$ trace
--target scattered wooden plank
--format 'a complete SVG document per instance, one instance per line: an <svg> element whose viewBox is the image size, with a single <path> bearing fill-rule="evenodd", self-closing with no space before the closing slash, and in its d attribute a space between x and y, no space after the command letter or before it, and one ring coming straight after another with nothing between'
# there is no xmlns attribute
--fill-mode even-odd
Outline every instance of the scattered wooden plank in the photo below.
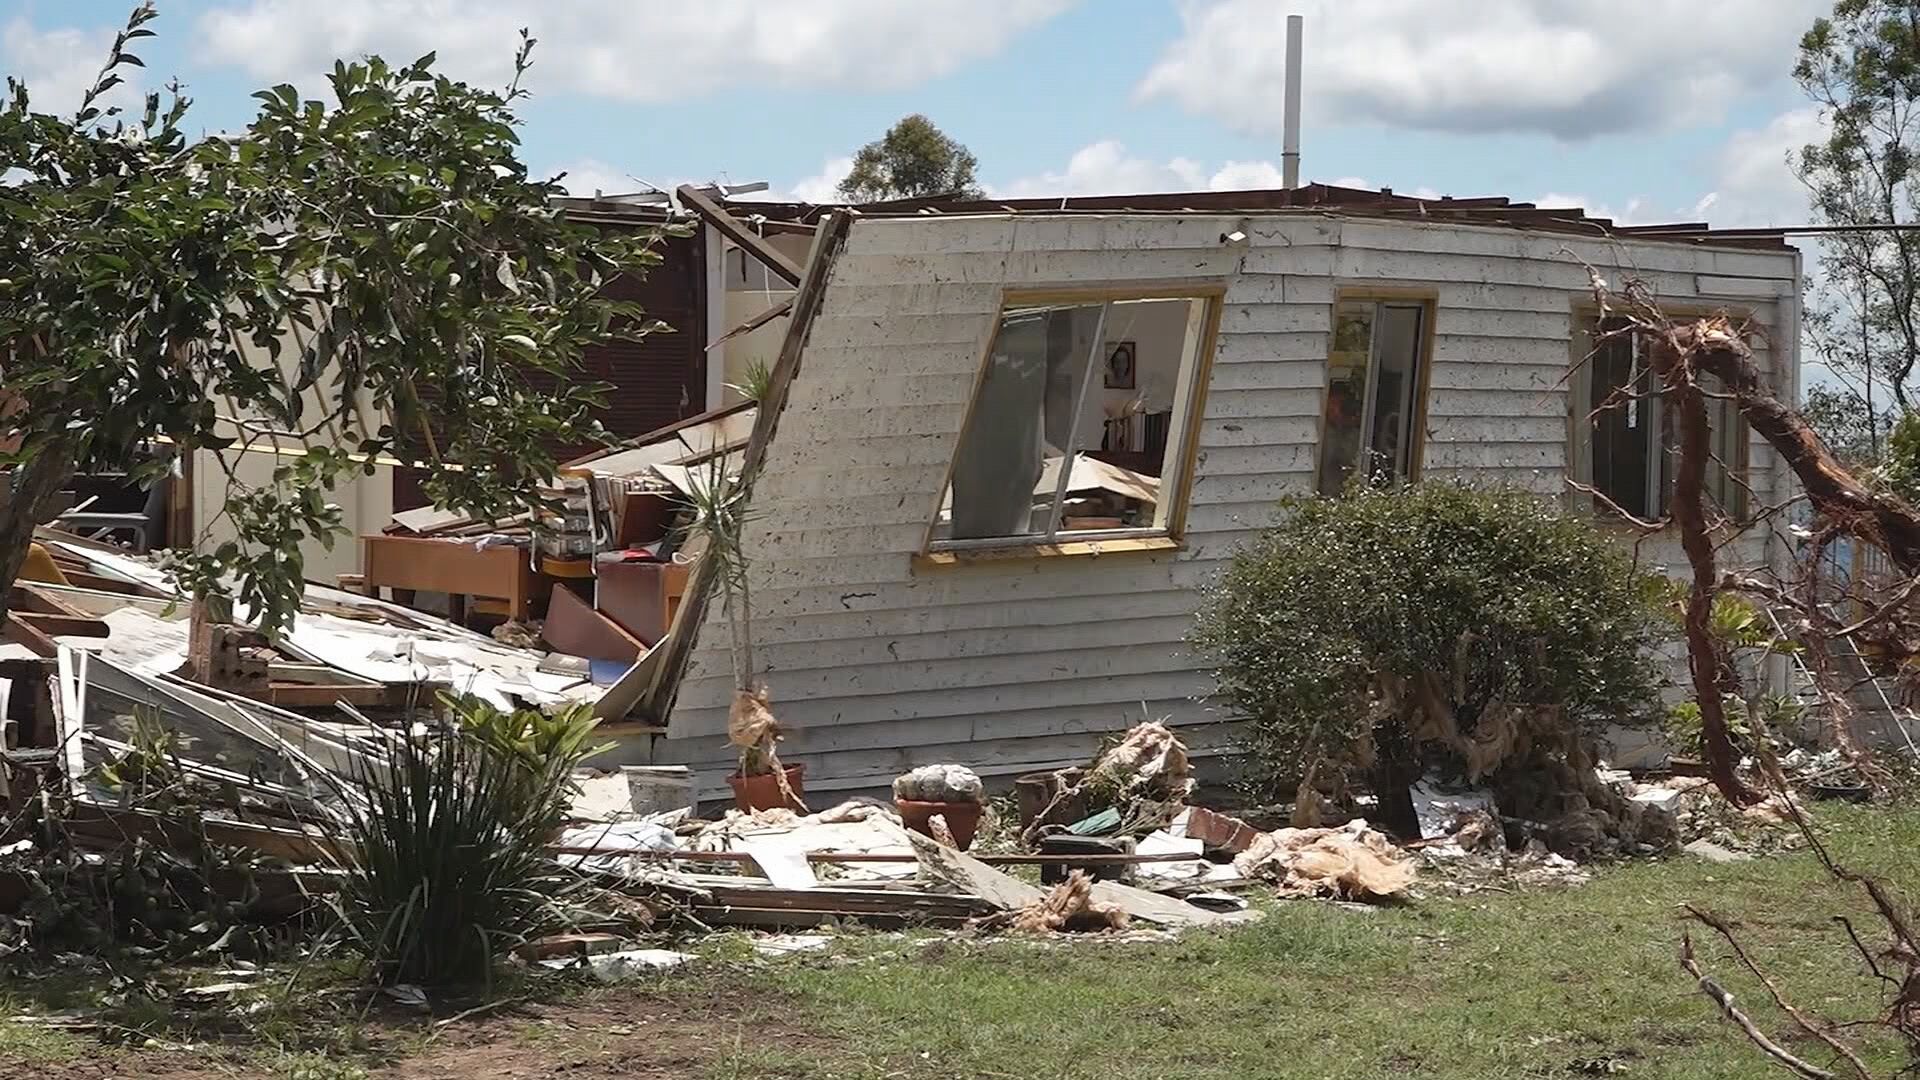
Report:
<svg viewBox="0 0 1920 1080"><path fill-rule="evenodd" d="M1196 856L1184 853L1080 855L1008 854L979 855L972 858L988 866L1031 865L1102 866L1194 861ZM750 853L743 851L697 851L691 850L661 851L641 849L558 845L547 849L557 854L580 855L622 855L646 861L726 862L748 863L753 861ZM881 852L829 852L807 852L808 862L816 864L905 864L919 861L918 856L908 853L893 854ZM609 725L600 725L595 734L604 732Z"/></svg>
<svg viewBox="0 0 1920 1080"><path fill-rule="evenodd" d="M682 185L676 190L680 201L790 285L798 285L802 278L802 269L784 254L693 185Z"/></svg>
<svg viewBox="0 0 1920 1080"><path fill-rule="evenodd" d="M269 684L266 700L271 704L285 708L327 708L341 701L360 707L381 707L394 704L396 697L403 697L409 687L362 683L329 685L292 682L275 682Z"/></svg>
<svg viewBox="0 0 1920 1080"><path fill-rule="evenodd" d="M25 646L40 657L51 658L57 656L58 648L54 641L37 627L15 617L10 613L0 631L0 636L5 640Z"/></svg>
<svg viewBox="0 0 1920 1080"><path fill-rule="evenodd" d="M22 620L49 637L70 636L80 636L94 638L107 638L110 634L110 627L102 621L88 616L48 613L29 611L13 611L12 617Z"/></svg>
<svg viewBox="0 0 1920 1080"><path fill-rule="evenodd" d="M75 837L92 845L114 848L140 837L173 846L190 847L198 841L181 823L147 811L104 806L76 800L65 823ZM212 843L244 848L304 865L329 865L339 861L332 845L319 836L293 830L202 817L198 824Z"/></svg>

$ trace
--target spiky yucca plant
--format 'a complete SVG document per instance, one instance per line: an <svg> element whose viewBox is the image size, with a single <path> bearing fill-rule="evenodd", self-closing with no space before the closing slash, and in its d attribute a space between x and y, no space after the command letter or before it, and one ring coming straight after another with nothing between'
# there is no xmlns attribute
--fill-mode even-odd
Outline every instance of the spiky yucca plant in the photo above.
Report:
<svg viewBox="0 0 1920 1080"><path fill-rule="evenodd" d="M502 714L449 699L458 722L425 738L395 737L388 742L382 769L366 771L367 807L353 807L345 848L346 878L337 903L346 938L383 983L441 984L487 980L495 958L528 940L576 924L578 913L567 904L582 882L559 866L545 850L564 820L571 799L573 770L591 751L584 738L594 722L581 709L558 718L568 737L539 740L550 753L530 755L523 740L501 740Z"/></svg>

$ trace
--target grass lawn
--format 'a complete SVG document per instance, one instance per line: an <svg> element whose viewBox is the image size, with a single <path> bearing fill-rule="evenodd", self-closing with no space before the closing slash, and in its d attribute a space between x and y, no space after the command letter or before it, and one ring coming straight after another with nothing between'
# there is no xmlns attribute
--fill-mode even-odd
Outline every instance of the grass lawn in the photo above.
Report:
<svg viewBox="0 0 1920 1080"><path fill-rule="evenodd" d="M233 1043L182 1060L119 1047L121 1073L76 1070L102 1051L88 1037L39 1033L0 1022L0 1075L75 1076L559 1076L897 1078L1062 1078L1581 1077L1741 1078L1777 1074L1715 1013L1676 965L1680 904L1691 901L1735 921L1747 946L1804 1009L1833 1018L1871 1017L1881 1004L1831 917L1845 912L1880 936L1858 890L1829 882L1809 853L1724 865L1685 858L1609 867L1581 888L1431 899L1366 913L1308 901L1276 905L1263 923L1225 935L1191 935L1175 943L974 941L850 935L823 956L749 963L737 937L708 942L709 962L656 980L488 1014L425 1039L423 1021L374 1021L363 1039L312 1030L314 1047L283 1038L269 1056ZM1920 809L1822 808L1822 825L1842 861L1881 875L1910 899L1920 892ZM1739 972L1723 944L1710 934L1695 939L1702 960L1777 1037L1788 1032L1758 986ZM1831 1055L1808 1039L1785 1039L1796 1052L1823 1065ZM0 1010L32 1009L35 1003L0 992ZM1877 1062L1892 1076L1894 1047L1880 1043Z"/></svg>
<svg viewBox="0 0 1920 1080"><path fill-rule="evenodd" d="M1310 902L1277 905L1261 924L1224 936L1193 936L1171 945L1087 944L1041 950L1004 943L953 948L920 962L778 968L770 983L794 995L793 1014L844 1041L818 1069L839 1076L1083 1078L1536 1077L1597 1075L1730 1079L1768 1073L1769 1067L1715 1012L1676 965L1680 903L1694 902L1736 922L1747 948L1805 1009L1844 1020L1873 1015L1881 1004L1831 915L1853 913L1860 928L1877 925L1857 888L1831 883L1808 852L1724 866L1687 858L1607 868L1582 888L1430 900L1396 909L1360 912ZM1846 808L1822 815L1836 855L1895 884L1910 901L1920 889L1920 811ZM1741 976L1722 942L1694 935L1703 963L1765 1024L1778 1019L1757 983ZM1817 1064L1828 1060L1825 1048L1795 1040L1788 1044ZM805 1057L755 1075L789 1076Z"/></svg>

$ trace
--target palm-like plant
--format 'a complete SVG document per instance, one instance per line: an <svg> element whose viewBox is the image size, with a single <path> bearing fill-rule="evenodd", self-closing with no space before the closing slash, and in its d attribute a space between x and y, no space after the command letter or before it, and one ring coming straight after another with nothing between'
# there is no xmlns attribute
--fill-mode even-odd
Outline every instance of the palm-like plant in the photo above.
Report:
<svg viewBox="0 0 1920 1080"><path fill-rule="evenodd" d="M571 800L573 770L593 749L586 744L594 722L584 707L550 718L527 712L503 713L481 703L446 699L457 723L424 737L394 736L388 743L381 769L365 771L366 807L353 804L342 853L347 877L336 902L348 943L368 961L380 982L432 984L486 980L496 957L528 940L576 924L578 913L565 902L583 883L560 867L545 850L564 821Z"/></svg>
<svg viewBox="0 0 1920 1080"><path fill-rule="evenodd" d="M687 496L694 512L685 532L705 544L701 559L710 561L722 595L723 613L728 621L735 692L730 717L729 738L739 749L739 773L744 776L772 773L782 776L775 745L780 731L766 705L766 692L755 683L752 653L752 614L748 559L743 548L743 537L750 514L746 479L734 471L728 454L714 454Z"/></svg>

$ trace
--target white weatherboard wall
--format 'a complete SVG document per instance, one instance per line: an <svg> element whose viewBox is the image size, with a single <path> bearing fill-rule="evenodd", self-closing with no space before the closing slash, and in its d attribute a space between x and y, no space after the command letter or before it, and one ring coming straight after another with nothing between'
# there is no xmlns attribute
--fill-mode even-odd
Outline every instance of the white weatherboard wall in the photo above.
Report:
<svg viewBox="0 0 1920 1080"><path fill-rule="evenodd" d="M1202 754L1225 745L1232 729L1202 701L1210 680L1182 643L1200 594L1238 544L1269 519L1275 499L1311 490L1334 298L1342 287L1395 286L1438 290L1423 475L1510 481L1547 494L1560 492L1570 427L1565 389L1576 309L1591 301L1587 272L1564 247L1619 279L1618 266L1632 265L1672 302L1730 301L1771 327L1783 316L1772 298L1798 295L1798 254L1646 242L1603 243L1509 229L1297 214L938 217L857 220L835 265L756 489L749 535L756 663L789 734L782 758L809 764L809 790L876 787L914 764L957 760L994 776L1086 759L1101 738L1145 717L1168 717ZM1184 550L914 567L1006 289L1148 282L1227 285L1220 337L1200 431L1200 453ZM656 760L695 764L710 790L734 762L724 737L731 684L725 621L713 603ZM1750 473L1762 498L1771 495L1778 468L1768 448L1754 442ZM1222 246L1221 234L1239 229L1252 237L1248 247Z"/></svg>

